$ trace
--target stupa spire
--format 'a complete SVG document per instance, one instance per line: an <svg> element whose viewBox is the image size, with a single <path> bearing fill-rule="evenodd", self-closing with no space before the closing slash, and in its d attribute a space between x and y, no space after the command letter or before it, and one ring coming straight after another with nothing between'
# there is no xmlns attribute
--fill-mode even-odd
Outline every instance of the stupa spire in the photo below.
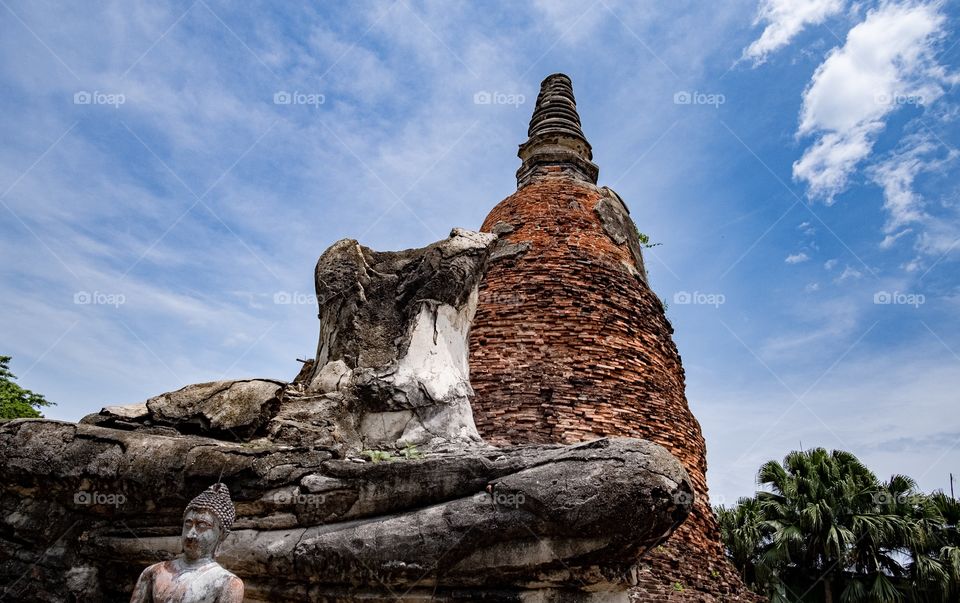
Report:
<svg viewBox="0 0 960 603"><path fill-rule="evenodd" d="M566 74L557 73L549 76L543 80L528 130L528 140L520 146L518 154L523 163L517 173L518 189L543 175L565 175L596 184L599 168L592 161L592 150L582 131L570 78Z"/></svg>

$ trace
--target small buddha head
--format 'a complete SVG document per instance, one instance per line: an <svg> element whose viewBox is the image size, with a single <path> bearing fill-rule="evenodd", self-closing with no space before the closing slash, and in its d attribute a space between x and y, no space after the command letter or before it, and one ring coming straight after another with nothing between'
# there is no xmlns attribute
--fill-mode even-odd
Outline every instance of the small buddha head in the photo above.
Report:
<svg viewBox="0 0 960 603"><path fill-rule="evenodd" d="M235 519L235 510L227 486L222 483L216 483L201 493L188 504L184 513L182 531L182 546L185 557L191 562L206 558L214 559L218 547L228 534Z"/></svg>

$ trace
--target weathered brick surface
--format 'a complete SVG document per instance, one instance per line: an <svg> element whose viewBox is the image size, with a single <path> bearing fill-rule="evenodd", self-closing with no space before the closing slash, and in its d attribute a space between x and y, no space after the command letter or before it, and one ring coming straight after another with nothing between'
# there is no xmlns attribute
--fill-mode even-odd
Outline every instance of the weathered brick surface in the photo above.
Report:
<svg viewBox="0 0 960 603"><path fill-rule="evenodd" d="M688 408L684 392L684 373L661 302L648 286L626 268L637 266L626 245L618 245L605 233L593 206L604 197L595 185L564 176L559 167L552 176L541 176L494 207L481 230L503 232L509 244L501 258L493 260L481 288L480 301L471 335L471 381L476 393L473 403L477 426L484 438L494 443L556 442L571 443L609 435L650 439L671 451L685 466L693 482L697 498L693 513L669 541L641 561L641 582L634 596L640 601L727 601L754 600L722 554L716 521L707 503L705 444L699 424Z"/></svg>

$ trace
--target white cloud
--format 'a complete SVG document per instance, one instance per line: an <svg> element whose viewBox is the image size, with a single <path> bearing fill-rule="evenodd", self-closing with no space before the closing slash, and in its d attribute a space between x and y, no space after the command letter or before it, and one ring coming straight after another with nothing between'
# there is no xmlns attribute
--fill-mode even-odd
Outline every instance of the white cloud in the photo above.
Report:
<svg viewBox="0 0 960 603"><path fill-rule="evenodd" d="M838 259L834 258L834 259L827 260L824 264L824 268L827 270L831 270L836 267L838 263Z"/></svg>
<svg viewBox="0 0 960 603"><path fill-rule="evenodd" d="M872 169L872 179L883 188L885 209L890 213L884 230L889 234L905 225L919 221L924 217L921 197L912 190L914 179L928 164L922 159L936 147L925 139L903 152L895 154Z"/></svg>
<svg viewBox="0 0 960 603"><path fill-rule="evenodd" d="M857 280L863 276L862 272L850 266L846 266L844 270L836 280L838 283L847 281L848 280Z"/></svg>
<svg viewBox="0 0 960 603"><path fill-rule="evenodd" d="M960 216L954 207L952 213L948 219L932 218L926 222L926 230L918 237L917 249L920 253L939 256L960 250Z"/></svg>
<svg viewBox="0 0 960 603"><path fill-rule="evenodd" d="M769 54L785 46L808 25L816 25L822 23L829 17L839 13L844 8L845 0L761 0L754 25L765 23L765 28L760 37L748 46L743 52L743 59L752 61L755 66L765 62Z"/></svg>
<svg viewBox="0 0 960 603"><path fill-rule="evenodd" d="M923 264L920 258L915 258L905 263L902 266L905 272L912 273L917 272L923 268Z"/></svg>
<svg viewBox="0 0 960 603"><path fill-rule="evenodd" d="M934 154L943 147L934 142L929 135L908 137L897 151L892 153L881 162L871 167L869 174L872 180L883 189L884 207L888 215L884 230L885 236L879 246L883 249L888 249L904 236L915 231L910 225L917 225L919 246L931 253L942 253L958 234L951 221L936 217L926 210L923 197L914 190L915 181L920 174L941 171L960 154L955 150L948 150L945 156L938 157Z"/></svg>
<svg viewBox="0 0 960 603"><path fill-rule="evenodd" d="M808 261L810 259L808 255L804 252L800 252L800 253L788 255L785 259L785 263L790 264L796 264Z"/></svg>
<svg viewBox="0 0 960 603"><path fill-rule="evenodd" d="M832 202L833 197L844 190L851 175L861 161L868 157L888 115L903 104L928 105L943 94L943 85L954 80L933 57L934 46L941 37L945 19L934 5L917 4L899 5L888 4L869 12L864 21L850 30L844 46L833 50L816 71L804 93L798 136L817 135L817 140L793 166L793 178L807 183L810 196Z"/></svg>
<svg viewBox="0 0 960 603"><path fill-rule="evenodd" d="M914 230L910 228L906 228L894 234L887 234L881 242L880 245L881 249L889 249L895 244L897 240L913 231Z"/></svg>
<svg viewBox="0 0 960 603"><path fill-rule="evenodd" d="M855 169L856 165L868 155L872 147L871 135L880 129L881 124L868 124L843 133L829 133L822 136L793 166L794 177L807 182L811 196L824 196L828 202L832 202L833 196L845 188L849 174Z"/></svg>
<svg viewBox="0 0 960 603"><path fill-rule="evenodd" d="M805 291L809 293L815 292L820 290L820 284L817 282L812 282L814 283L810 283L805 286Z"/></svg>

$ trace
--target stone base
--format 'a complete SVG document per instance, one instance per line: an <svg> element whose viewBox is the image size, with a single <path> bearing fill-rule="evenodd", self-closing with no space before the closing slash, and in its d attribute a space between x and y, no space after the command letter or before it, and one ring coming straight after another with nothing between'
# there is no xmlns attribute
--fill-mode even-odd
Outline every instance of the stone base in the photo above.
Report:
<svg viewBox="0 0 960 603"><path fill-rule="evenodd" d="M277 444L234 443L193 436L169 436L36 419L0 423L0 599L32 602L125 600L143 568L178 554L183 510L196 493L218 479L230 487L238 518L219 551L218 562L245 582L251 601L413 601L417 600L551 603L555 601L627 603L629 562L659 545L690 512L691 481L678 461L658 445L639 440L612 439L571 446L531 446L506 449L458 450L376 463L354 457L336 458L334 451Z"/></svg>

